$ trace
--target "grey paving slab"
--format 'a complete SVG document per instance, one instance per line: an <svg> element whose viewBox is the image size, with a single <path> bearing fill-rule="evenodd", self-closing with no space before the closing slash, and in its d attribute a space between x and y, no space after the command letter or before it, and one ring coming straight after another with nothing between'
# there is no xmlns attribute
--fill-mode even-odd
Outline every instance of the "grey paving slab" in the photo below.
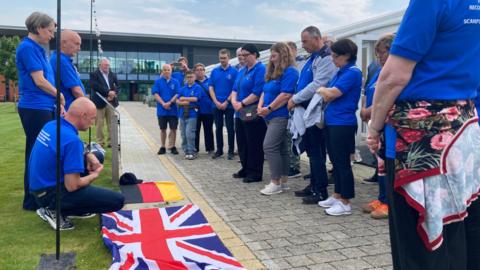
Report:
<svg viewBox="0 0 480 270"><path fill-rule="evenodd" d="M356 182L356 197L352 202L352 215L343 217L327 217L319 206L302 205L300 200L293 195L293 191L304 187L308 182L300 178L289 181L290 191L271 197L261 195L259 191L269 181L268 166L265 162L263 182L246 184L230 176L240 168L237 156L234 161L223 158L212 160L203 150L203 145L198 159L192 161L184 159L182 155L175 156L167 154L169 158L218 214L247 245L268 269L371 269L378 268L391 269L390 252L388 233L388 224L386 220L373 220L361 211L361 205L376 197L377 189L376 185L365 185L360 183L360 179L368 177L372 174L372 169L357 164L353 166ZM141 103L122 103L122 107L146 132L155 142L159 143L159 131L154 108L150 108ZM309 172L308 164L302 160L302 174ZM177 140L177 148L180 144L180 140Z"/></svg>

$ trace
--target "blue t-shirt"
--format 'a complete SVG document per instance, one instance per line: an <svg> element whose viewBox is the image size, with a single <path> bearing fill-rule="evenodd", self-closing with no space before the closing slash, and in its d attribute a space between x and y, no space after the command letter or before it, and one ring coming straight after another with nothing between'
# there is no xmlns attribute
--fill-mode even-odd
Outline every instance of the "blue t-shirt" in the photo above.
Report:
<svg viewBox="0 0 480 270"><path fill-rule="evenodd" d="M220 65L212 70L209 81L209 86L212 86L214 89L215 95L218 101L222 103L229 97L231 93L238 73L236 69L232 66L228 66L227 69L223 69ZM231 108L231 104L227 105Z"/></svg>
<svg viewBox="0 0 480 270"><path fill-rule="evenodd" d="M175 79L179 82L180 86L182 86L183 87L185 82L184 79L185 79L184 72L182 71L176 71L172 72L172 73L171 77Z"/></svg>
<svg viewBox="0 0 480 270"><path fill-rule="evenodd" d="M156 80L151 90L152 95L157 94L161 97L164 102L168 102L179 92L180 86L176 79L172 78L168 81L163 77ZM169 110L166 110L161 104L157 102L157 116L177 116L177 107L175 103L172 103Z"/></svg>
<svg viewBox="0 0 480 270"><path fill-rule="evenodd" d="M369 83L365 88L365 93L366 99L365 108L369 108L371 106L373 102L373 98L376 86L377 81L380 73L381 72L381 68L379 68L374 74L371 78Z"/></svg>
<svg viewBox="0 0 480 270"><path fill-rule="evenodd" d="M18 107L21 108L47 110L54 111L55 97L47 93L38 87L34 82L31 73L37 71L43 71L43 76L55 87L55 77L50 64L48 61L46 52L42 47L30 38L26 37L18 46L16 52L16 63L19 79L19 100Z"/></svg>
<svg viewBox="0 0 480 270"><path fill-rule="evenodd" d="M75 96L72 93L71 88L76 87L81 87L84 95L86 94L84 86L80 79L79 74L77 70L73 64L72 58L68 56L61 52L60 65L61 63L61 92L63 93L65 100L65 108L67 111L71 103L75 100ZM57 58L56 51L53 51L51 55L50 63L52 67L53 72L56 73L56 60Z"/></svg>
<svg viewBox="0 0 480 270"><path fill-rule="evenodd" d="M187 84L178 91L177 100L181 97L196 97L198 101L200 98L201 93L202 89L200 87L197 83L195 83L191 86L187 86L189 85ZM190 102L189 107L189 111L188 118L196 118L197 116L198 106L199 106L198 102ZM185 108L183 106L179 106L178 111L178 115L179 119L184 117L184 112Z"/></svg>
<svg viewBox="0 0 480 270"><path fill-rule="evenodd" d="M202 82L196 81L196 82L200 87L199 113L201 114L213 114L213 109L214 105L212 100L209 94L209 78L204 78L206 79Z"/></svg>
<svg viewBox="0 0 480 270"><path fill-rule="evenodd" d="M399 96L398 100L446 100L469 99L477 96L477 88L480 84L480 13L478 0L411 0L404 16L396 37L389 53L417 62L410 81Z"/></svg>
<svg viewBox="0 0 480 270"><path fill-rule="evenodd" d="M354 65L354 63L349 63L340 69L332 80L328 83L328 87L331 88L335 87L342 92L343 95L328 103L325 112L325 123L328 125L339 125L356 126L357 124L356 111L358 107L358 103L360 98L362 83L362 73L359 68Z"/></svg>
<svg viewBox="0 0 480 270"><path fill-rule="evenodd" d="M299 77L295 91L295 93L297 93L304 89L305 87L313 81L313 74L312 67L313 61L318 55L318 53L312 53L312 54L304 65L300 73Z"/></svg>
<svg viewBox="0 0 480 270"><path fill-rule="evenodd" d="M58 121L54 120L47 123L40 132L33 146L29 162L29 182L31 191L38 191L50 187L55 186L56 182L56 122ZM81 139L79 138L77 129L69 122L61 117L61 140L60 144L61 166L61 177L60 181L63 183L65 174L80 173L84 172L84 161L83 152L84 148Z"/></svg>
<svg viewBox="0 0 480 270"><path fill-rule="evenodd" d="M232 90L237 92L237 102L240 102L247 97L252 93L258 97L261 95L265 81L265 67L263 63L258 62L249 70L248 67L244 67L238 72L237 77ZM235 112L235 117L239 117L239 112Z"/></svg>
<svg viewBox="0 0 480 270"><path fill-rule="evenodd" d="M277 79L271 80L265 83L263 88L264 98L263 96L264 102L263 107L267 107L282 93L293 94L295 90L295 87L299 77L299 74L296 68L292 66L288 66L284 71L281 77ZM287 103L285 105L269 113L264 119L266 120L270 120L277 117L288 118L289 114L287 107Z"/></svg>

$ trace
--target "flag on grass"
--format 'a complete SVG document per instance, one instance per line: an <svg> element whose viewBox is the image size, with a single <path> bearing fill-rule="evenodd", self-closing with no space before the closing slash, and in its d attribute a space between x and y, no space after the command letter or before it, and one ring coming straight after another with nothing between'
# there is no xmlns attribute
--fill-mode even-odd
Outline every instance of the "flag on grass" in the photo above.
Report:
<svg viewBox="0 0 480 270"><path fill-rule="evenodd" d="M183 200L184 198L178 189L174 182L149 182L133 185L124 185L120 186L121 191L125 198L125 204L134 203L143 203L166 202L171 202Z"/></svg>
<svg viewBox="0 0 480 270"><path fill-rule="evenodd" d="M156 208L114 212L102 215L102 231L104 244L111 250L113 258L110 269L160 269L164 270L191 269L230 269L235 270L244 268L232 255L215 233L198 207L192 204L178 207Z"/></svg>

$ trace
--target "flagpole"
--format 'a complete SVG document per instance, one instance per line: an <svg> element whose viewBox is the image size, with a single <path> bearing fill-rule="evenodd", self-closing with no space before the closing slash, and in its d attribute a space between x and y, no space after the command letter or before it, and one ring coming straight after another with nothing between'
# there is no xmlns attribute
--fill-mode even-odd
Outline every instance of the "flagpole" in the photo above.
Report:
<svg viewBox="0 0 480 270"><path fill-rule="evenodd" d="M60 71L61 67L60 63L61 57L60 52L61 54L61 0L57 0L57 26L56 49L56 87L57 91L56 96L56 150L56 208L56 258L57 262L60 258L60 199L61 201L60 193L61 163L60 143L61 129L60 123L61 111L61 101L60 103L61 94Z"/></svg>
<svg viewBox="0 0 480 270"><path fill-rule="evenodd" d="M92 72L93 52L93 1L95 0L90 0L90 35L89 39L90 45L90 53L89 70L89 74L90 76ZM91 127L89 127L88 144L88 148L91 152L91 150L92 132ZM92 86L90 84L90 88L89 95L91 101L93 96L93 93Z"/></svg>

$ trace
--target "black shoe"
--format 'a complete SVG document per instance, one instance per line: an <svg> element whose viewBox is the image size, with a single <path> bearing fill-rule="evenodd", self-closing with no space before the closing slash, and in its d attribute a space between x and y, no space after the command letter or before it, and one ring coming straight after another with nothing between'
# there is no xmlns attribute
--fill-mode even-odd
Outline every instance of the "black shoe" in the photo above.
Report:
<svg viewBox="0 0 480 270"><path fill-rule="evenodd" d="M248 177L245 177L243 180L244 183L260 182L263 180L261 179L256 179Z"/></svg>
<svg viewBox="0 0 480 270"><path fill-rule="evenodd" d="M44 216L46 220L53 229L56 230L56 214L54 210L52 210L45 208L44 211ZM72 222L61 215L60 216L60 230L72 230L75 228Z"/></svg>
<svg viewBox="0 0 480 270"><path fill-rule="evenodd" d="M378 183L378 179L376 174L371 177L366 179L364 179L362 181L362 183L367 184L376 184Z"/></svg>
<svg viewBox="0 0 480 270"><path fill-rule="evenodd" d="M245 178L246 176L246 175L240 172L236 172L238 173L235 173L231 176L234 178L238 178L236 179L241 178Z"/></svg>
<svg viewBox="0 0 480 270"><path fill-rule="evenodd" d="M311 174L308 174L303 176L304 180L310 179L311 178Z"/></svg>
<svg viewBox="0 0 480 270"><path fill-rule="evenodd" d="M297 169L294 169L290 168L289 170L288 179L296 178L301 176L301 172Z"/></svg>
<svg viewBox="0 0 480 270"><path fill-rule="evenodd" d="M229 160L233 160L234 158L234 154L232 153L228 153L227 158Z"/></svg>
<svg viewBox="0 0 480 270"><path fill-rule="evenodd" d="M160 147L159 151L157 153L158 155L162 155L166 153L166 148L164 147Z"/></svg>
<svg viewBox="0 0 480 270"><path fill-rule="evenodd" d="M212 159L216 159L224 155L223 154L223 153L216 152L212 155Z"/></svg>
<svg viewBox="0 0 480 270"><path fill-rule="evenodd" d="M301 190L295 191L294 193L296 197L307 197L313 195L313 191L312 193L310 185L305 188Z"/></svg>
<svg viewBox="0 0 480 270"><path fill-rule="evenodd" d="M176 148L177 147L173 147L170 149L171 153L171 154L176 155L180 154L179 153Z"/></svg>
<svg viewBox="0 0 480 270"><path fill-rule="evenodd" d="M69 219L88 219L96 216L96 214L94 213L83 213L85 214L77 215L70 215L66 217Z"/></svg>
<svg viewBox="0 0 480 270"><path fill-rule="evenodd" d="M322 201L327 199L325 196L325 198L319 194L312 194L312 195L305 197L302 199L302 203L305 204L318 204L319 201Z"/></svg>

